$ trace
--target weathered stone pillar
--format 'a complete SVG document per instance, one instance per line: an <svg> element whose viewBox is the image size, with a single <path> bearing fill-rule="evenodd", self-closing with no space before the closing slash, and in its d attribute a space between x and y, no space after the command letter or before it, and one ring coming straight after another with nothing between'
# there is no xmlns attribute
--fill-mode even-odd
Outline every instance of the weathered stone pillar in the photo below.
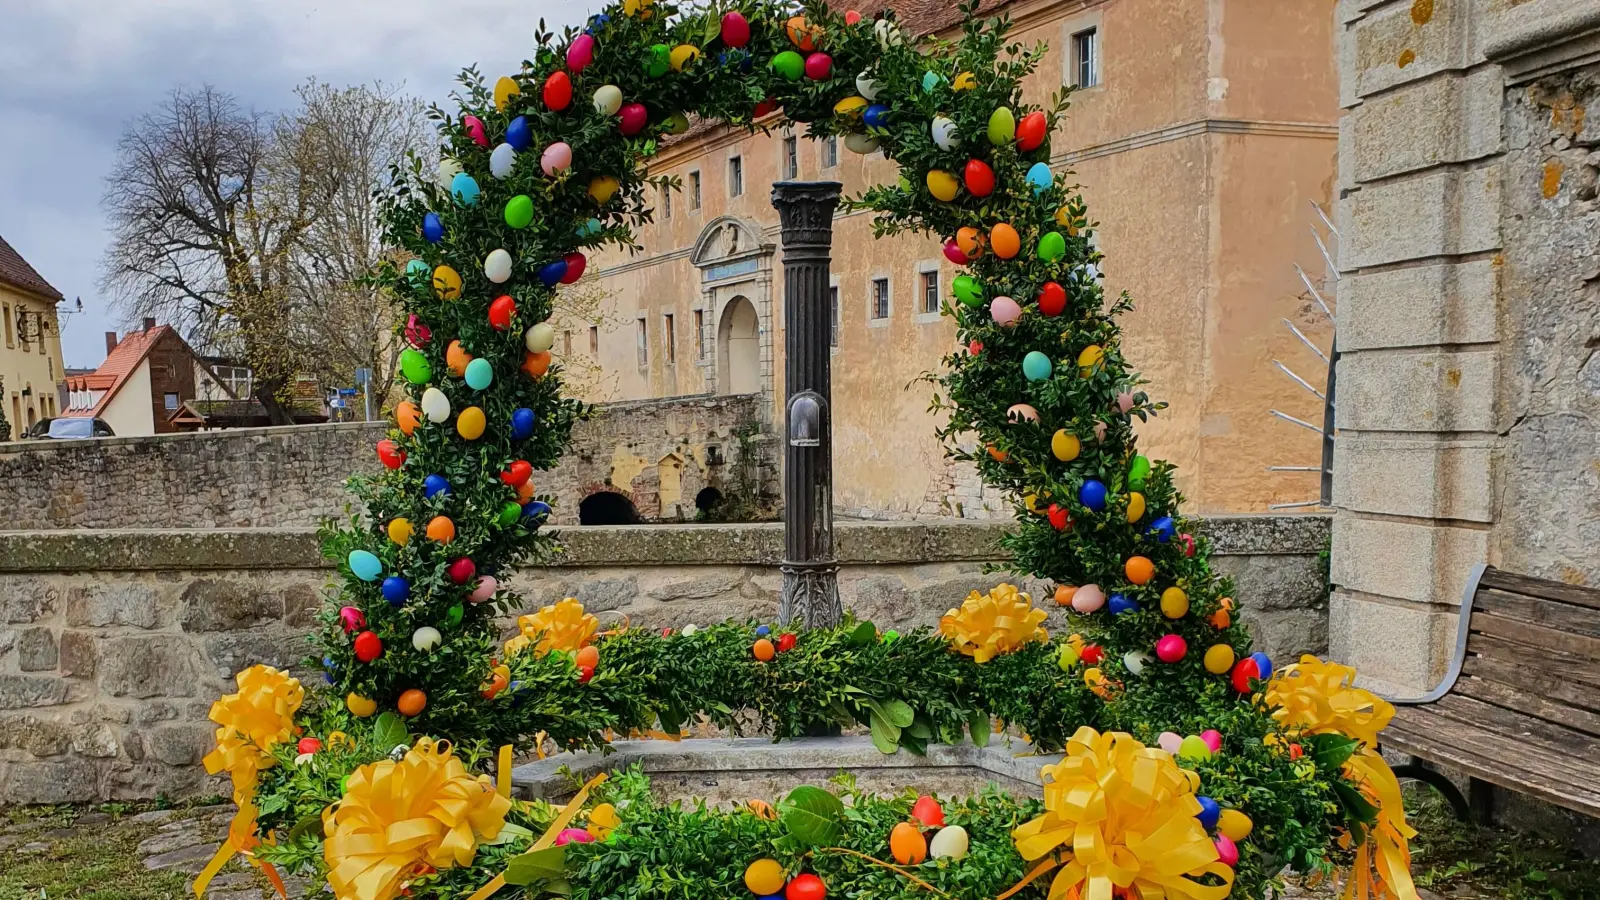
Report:
<svg viewBox="0 0 1600 900"><path fill-rule="evenodd" d="M785 443L784 498L785 550L780 618L784 624L798 618L808 627L834 626L842 617L833 551L832 493L829 271L833 214L840 199L841 185L836 182L780 182L773 185L772 201L781 218L784 273L786 418L782 437Z"/></svg>

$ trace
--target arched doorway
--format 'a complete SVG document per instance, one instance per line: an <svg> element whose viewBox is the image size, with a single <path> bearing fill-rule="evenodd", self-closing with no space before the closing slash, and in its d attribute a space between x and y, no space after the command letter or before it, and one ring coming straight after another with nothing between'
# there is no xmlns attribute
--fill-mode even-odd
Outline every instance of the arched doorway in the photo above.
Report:
<svg viewBox="0 0 1600 900"><path fill-rule="evenodd" d="M728 302L722 312L718 333L718 349L719 369L718 392L722 394L744 394L760 392L760 348L759 323L755 307L745 296L737 296Z"/></svg>
<svg viewBox="0 0 1600 900"><path fill-rule="evenodd" d="M633 503L622 494L610 491L600 491L582 500L579 505L579 513L580 525L626 525L639 524L640 517Z"/></svg>

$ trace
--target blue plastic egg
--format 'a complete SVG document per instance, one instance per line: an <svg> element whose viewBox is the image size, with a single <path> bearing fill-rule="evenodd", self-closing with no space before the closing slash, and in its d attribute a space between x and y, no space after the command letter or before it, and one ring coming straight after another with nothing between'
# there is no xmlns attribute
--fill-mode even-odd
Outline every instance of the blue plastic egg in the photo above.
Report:
<svg viewBox="0 0 1600 900"><path fill-rule="evenodd" d="M1160 543L1167 543L1176 535L1175 523L1170 516L1163 516L1154 520L1149 527L1147 533L1153 535Z"/></svg>
<svg viewBox="0 0 1600 900"><path fill-rule="evenodd" d="M552 510L548 504L542 501L537 500L533 500L525 505L523 512L524 518L533 519L537 523L542 523L542 520L549 516Z"/></svg>
<svg viewBox="0 0 1600 900"><path fill-rule="evenodd" d="M398 576L391 576L384 579L381 585L381 592L384 599L392 606L398 607L403 605L409 597L409 582L405 578Z"/></svg>
<svg viewBox="0 0 1600 900"><path fill-rule="evenodd" d="M450 491L449 481L440 475L432 474L426 477L424 481L425 497L431 498L440 494L448 494Z"/></svg>
<svg viewBox="0 0 1600 900"><path fill-rule="evenodd" d="M1106 506L1107 492L1105 485L1097 480L1092 479L1084 481L1079 490L1079 502L1091 511L1098 512L1103 510Z"/></svg>
<svg viewBox="0 0 1600 900"><path fill-rule="evenodd" d="M868 106L863 115L863 123L869 127L881 128L887 126L887 117L890 111L888 106L880 104L873 104Z"/></svg>
<svg viewBox="0 0 1600 900"><path fill-rule="evenodd" d="M760 625L755 630L755 635L759 638L766 637L772 632L768 625Z"/></svg>
<svg viewBox="0 0 1600 900"><path fill-rule="evenodd" d="M354 550L349 553L347 561L352 573L361 580L370 582L376 580L382 572L382 564L377 556L366 550Z"/></svg>
<svg viewBox="0 0 1600 900"><path fill-rule="evenodd" d="M548 287L554 287L560 283L567 273L568 265L564 259L559 259L539 267L538 276L541 283Z"/></svg>
<svg viewBox="0 0 1600 900"><path fill-rule="evenodd" d="M1195 815L1202 826L1208 831L1214 830L1219 820L1221 810L1219 804L1211 798L1198 795L1197 799L1201 807L1201 811Z"/></svg>
<svg viewBox="0 0 1600 900"><path fill-rule="evenodd" d="M1026 177L1028 182L1032 184L1036 193L1044 192L1053 185L1053 173L1049 165L1043 161L1035 164L1028 170Z"/></svg>
<svg viewBox="0 0 1600 900"><path fill-rule="evenodd" d="M610 21L610 16L602 13L591 16L585 29L585 33L593 35L598 31L603 30Z"/></svg>
<svg viewBox="0 0 1600 900"><path fill-rule="evenodd" d="M1118 615L1129 612L1135 612L1140 608L1135 600L1121 593L1114 593L1109 597L1108 606L1110 612Z"/></svg>
<svg viewBox="0 0 1600 900"><path fill-rule="evenodd" d="M335 679L332 673L324 671L323 676L325 683L331 686L335 683Z"/></svg>
<svg viewBox="0 0 1600 900"><path fill-rule="evenodd" d="M530 126L525 116L518 116L507 125L504 136L505 142L518 152L525 150L531 145L532 135Z"/></svg>
<svg viewBox="0 0 1600 900"><path fill-rule="evenodd" d="M511 417L511 435L514 440L525 440L532 436L536 420L535 413L529 408L523 407L515 410Z"/></svg>
<svg viewBox="0 0 1600 900"><path fill-rule="evenodd" d="M1273 671L1273 666L1269 657L1263 652L1258 651L1251 654L1250 659L1256 662L1260 672L1259 678L1264 681L1271 678Z"/></svg>
<svg viewBox="0 0 1600 900"><path fill-rule="evenodd" d="M422 230L424 238L431 243L438 243L444 239L445 231L441 218L435 212L430 212L424 215Z"/></svg>
<svg viewBox="0 0 1600 900"><path fill-rule="evenodd" d="M330 657L325 656L322 661L325 670L331 673L338 670L338 664Z"/></svg>
<svg viewBox="0 0 1600 900"><path fill-rule="evenodd" d="M464 172L455 175L451 183L451 192L457 202L465 206L474 206L478 201L480 194L480 189L475 179Z"/></svg>
<svg viewBox="0 0 1600 900"><path fill-rule="evenodd" d="M481 391L489 387L493 380L493 368L487 359L477 358L469 362L465 369L464 380L470 388Z"/></svg>
<svg viewBox="0 0 1600 900"><path fill-rule="evenodd" d="M1022 364L1023 373L1029 381L1041 381L1049 378L1053 370L1052 362L1045 353L1038 351L1030 351L1024 358Z"/></svg>
<svg viewBox="0 0 1600 900"><path fill-rule="evenodd" d="M431 270L427 263L420 259L412 259L407 264L405 273L408 278L419 276L427 276Z"/></svg>

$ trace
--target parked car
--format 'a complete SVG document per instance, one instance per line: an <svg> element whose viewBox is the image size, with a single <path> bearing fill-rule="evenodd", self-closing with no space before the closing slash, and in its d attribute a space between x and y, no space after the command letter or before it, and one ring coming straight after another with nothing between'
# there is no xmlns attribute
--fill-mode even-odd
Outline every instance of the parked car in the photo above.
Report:
<svg viewBox="0 0 1600 900"><path fill-rule="evenodd" d="M101 418L73 417L59 417L38 422L29 432L29 436L50 439L83 439L115 436L112 428ZM43 427L43 433L34 434Z"/></svg>
<svg viewBox="0 0 1600 900"><path fill-rule="evenodd" d="M45 418L28 427L21 432L19 439L23 440L44 438L48 432L50 423L56 420L53 418Z"/></svg>

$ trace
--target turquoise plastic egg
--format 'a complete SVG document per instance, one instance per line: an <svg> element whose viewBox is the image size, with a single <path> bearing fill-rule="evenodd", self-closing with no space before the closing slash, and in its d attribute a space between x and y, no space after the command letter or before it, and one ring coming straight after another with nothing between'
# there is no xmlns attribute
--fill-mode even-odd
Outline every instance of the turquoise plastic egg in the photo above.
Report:
<svg viewBox="0 0 1600 900"><path fill-rule="evenodd" d="M488 360L478 357L467 364L464 375L464 379L469 387L475 390L484 390L493 382L493 369Z"/></svg>
<svg viewBox="0 0 1600 900"><path fill-rule="evenodd" d="M1028 171L1026 177L1029 183L1033 186L1036 193L1040 193L1050 189L1053 183L1053 173L1048 163L1040 162L1034 164Z"/></svg>
<svg viewBox="0 0 1600 900"><path fill-rule="evenodd" d="M1031 351L1023 358L1022 367L1025 377L1030 381L1041 381L1049 378L1053 370L1052 362L1045 353L1038 351Z"/></svg>

